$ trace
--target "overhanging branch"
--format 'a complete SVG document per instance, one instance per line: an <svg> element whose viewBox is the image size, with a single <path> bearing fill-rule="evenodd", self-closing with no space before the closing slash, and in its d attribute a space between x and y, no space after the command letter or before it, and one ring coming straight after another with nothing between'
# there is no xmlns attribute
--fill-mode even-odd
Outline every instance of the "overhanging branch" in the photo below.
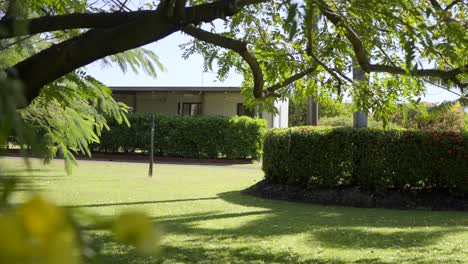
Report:
<svg viewBox="0 0 468 264"><path fill-rule="evenodd" d="M297 73L281 82L271 86L266 89L267 93L266 92L266 96L275 96L276 91L289 85L297 81L311 73L315 71L317 67L313 66L308 68L301 72Z"/></svg>
<svg viewBox="0 0 468 264"><path fill-rule="evenodd" d="M319 7L324 16L336 26L345 30L345 35L352 45L356 59L362 70L368 73L372 72L376 72L396 74L409 74L415 76L421 76L436 77L441 79L453 81L458 84L461 89L465 86L458 80L457 76L468 72L468 64L462 66L451 70L431 69L411 69L409 72L401 67L371 63L367 55L368 53L361 39L355 31L345 22L343 18L329 7L325 1L319 0Z"/></svg>
<svg viewBox="0 0 468 264"><path fill-rule="evenodd" d="M63 15L41 17L28 20L18 20L8 19L0 22L0 37L1 39L27 35L32 35L40 33L62 30L82 28L106 28L130 22L135 19L150 15L155 11L136 11L134 12L124 12L102 13L79 13ZM15 31L18 27L22 31Z"/></svg>
<svg viewBox="0 0 468 264"><path fill-rule="evenodd" d="M238 12L243 6L263 2L259 0L244 0L232 1L223 0L185 8L185 20L176 23L168 17L163 7L153 11L140 11L125 13L104 14L88 15L94 19L105 19L93 22L79 21L71 21L70 15L50 17L50 23L37 31L47 32L64 29L64 27L83 27L85 22L90 27L97 27L75 37L54 45L18 63L12 67L4 70L9 78L23 81L25 97L28 104L37 97L44 86L72 71L104 57L141 46L161 39L177 31L190 22L196 24L203 22L210 22L218 18L224 18ZM58 26L56 19L66 19L66 25ZM127 20L129 16L134 19Z"/></svg>
<svg viewBox="0 0 468 264"><path fill-rule="evenodd" d="M51 16L46 16L37 18L16 20L11 17L6 17L0 21L0 39L26 35L30 35L67 29L106 28L112 27L131 22L137 19L159 15L159 10L141 10L132 12L92 13L79 13ZM185 8L185 17L179 22L182 24L209 22L215 19L228 17L240 11L244 6L257 4L268 0L221 0L213 2L197 5ZM20 31L15 31L15 29L23 29Z"/></svg>
<svg viewBox="0 0 468 264"><path fill-rule="evenodd" d="M264 84L263 73L257 60L253 54L248 51L247 43L203 30L192 26L187 26L182 30L186 33L196 38L211 44L235 51L247 62L252 72L254 79L254 98L260 98L266 96L276 96L275 92L280 89L289 85L311 73L316 70L316 66L311 67L292 76L281 82L269 87L264 91Z"/></svg>
<svg viewBox="0 0 468 264"><path fill-rule="evenodd" d="M197 28L192 25L190 25L182 29L182 31L193 37L201 40L208 43L228 49L232 50L238 53L248 64L252 72L254 80L254 96L258 98L262 97L263 93L264 82L263 73L259 63L254 55L248 51L247 43L234 39L229 38L218 34L213 33Z"/></svg>

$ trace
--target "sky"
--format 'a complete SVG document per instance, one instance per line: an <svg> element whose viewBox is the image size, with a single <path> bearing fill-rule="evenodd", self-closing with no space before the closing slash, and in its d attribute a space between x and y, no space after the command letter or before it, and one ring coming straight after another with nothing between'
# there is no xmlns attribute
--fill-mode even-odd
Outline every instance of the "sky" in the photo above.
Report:
<svg viewBox="0 0 468 264"><path fill-rule="evenodd" d="M158 77L155 79L142 72L137 75L131 71L123 73L117 65L103 68L103 64L99 61L91 64L86 67L88 73L108 86L239 86L242 82L243 78L232 71L228 77L223 83L216 79L216 73L210 72L203 72L203 58L199 55L193 55L187 60L182 59L182 52L178 45L190 40L191 37L179 33L175 33L155 43L144 46L144 47L153 51L158 55L160 61L166 68L166 72L159 72ZM422 98L422 101L433 102L441 102L447 100L454 100L459 97L442 89L435 87L429 87L426 96Z"/></svg>

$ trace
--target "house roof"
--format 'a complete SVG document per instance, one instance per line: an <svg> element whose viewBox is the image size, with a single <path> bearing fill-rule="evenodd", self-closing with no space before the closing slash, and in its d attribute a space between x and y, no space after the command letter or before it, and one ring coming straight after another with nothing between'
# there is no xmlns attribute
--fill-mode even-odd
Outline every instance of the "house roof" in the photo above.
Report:
<svg viewBox="0 0 468 264"><path fill-rule="evenodd" d="M110 89L115 92L240 92L240 87L236 86L202 86L204 87L198 86L109 86Z"/></svg>

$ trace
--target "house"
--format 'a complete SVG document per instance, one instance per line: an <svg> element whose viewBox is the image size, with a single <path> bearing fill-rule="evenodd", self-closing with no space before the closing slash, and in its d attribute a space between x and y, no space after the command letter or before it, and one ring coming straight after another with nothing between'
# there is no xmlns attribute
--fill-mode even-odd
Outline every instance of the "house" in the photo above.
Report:
<svg viewBox="0 0 468 264"><path fill-rule="evenodd" d="M115 99L126 104L132 108L134 112L141 113L157 113L167 115L196 116L200 115L205 116L214 115L231 116L238 115L257 116L266 119L268 128L288 127L288 101L276 101L275 106L280 111L275 115L266 112L258 113L246 108L243 103L245 98L240 92L240 87L198 87L176 86L165 87L159 86L110 86Z"/></svg>

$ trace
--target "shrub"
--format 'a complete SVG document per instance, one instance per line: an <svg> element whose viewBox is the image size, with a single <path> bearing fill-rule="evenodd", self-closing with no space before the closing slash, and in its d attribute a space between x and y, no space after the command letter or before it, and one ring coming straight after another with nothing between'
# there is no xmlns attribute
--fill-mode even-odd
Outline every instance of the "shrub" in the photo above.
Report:
<svg viewBox="0 0 468 264"><path fill-rule="evenodd" d="M399 107L397 111L392 115L391 122L392 122L408 129L437 130L444 130L463 131L464 127L464 122L465 110L460 104L451 102L445 102L438 105L434 103L421 102L416 107L414 106L410 108L408 105L405 107Z"/></svg>
<svg viewBox="0 0 468 264"><path fill-rule="evenodd" d="M266 121L261 119L246 117L227 117L217 116L195 117L187 117L154 115L155 126L154 143L155 154L161 156L204 158L221 158L236 159L249 157L258 159L261 155L263 138L266 128ZM132 152L138 149L149 153L150 136L152 116L148 114L130 114L128 118L131 126L111 124L110 130L103 132L100 143L93 146L96 151L113 153L118 152Z"/></svg>
<svg viewBox="0 0 468 264"><path fill-rule="evenodd" d="M320 186L324 187L343 186L359 186L364 189L371 190L393 188L401 189L412 188L429 188L466 190L468 166L468 133L395 130L365 129L319 127L297 127L285 129L274 129L269 131L265 138L263 154L263 168L266 179L275 183L297 185L305 187Z"/></svg>

